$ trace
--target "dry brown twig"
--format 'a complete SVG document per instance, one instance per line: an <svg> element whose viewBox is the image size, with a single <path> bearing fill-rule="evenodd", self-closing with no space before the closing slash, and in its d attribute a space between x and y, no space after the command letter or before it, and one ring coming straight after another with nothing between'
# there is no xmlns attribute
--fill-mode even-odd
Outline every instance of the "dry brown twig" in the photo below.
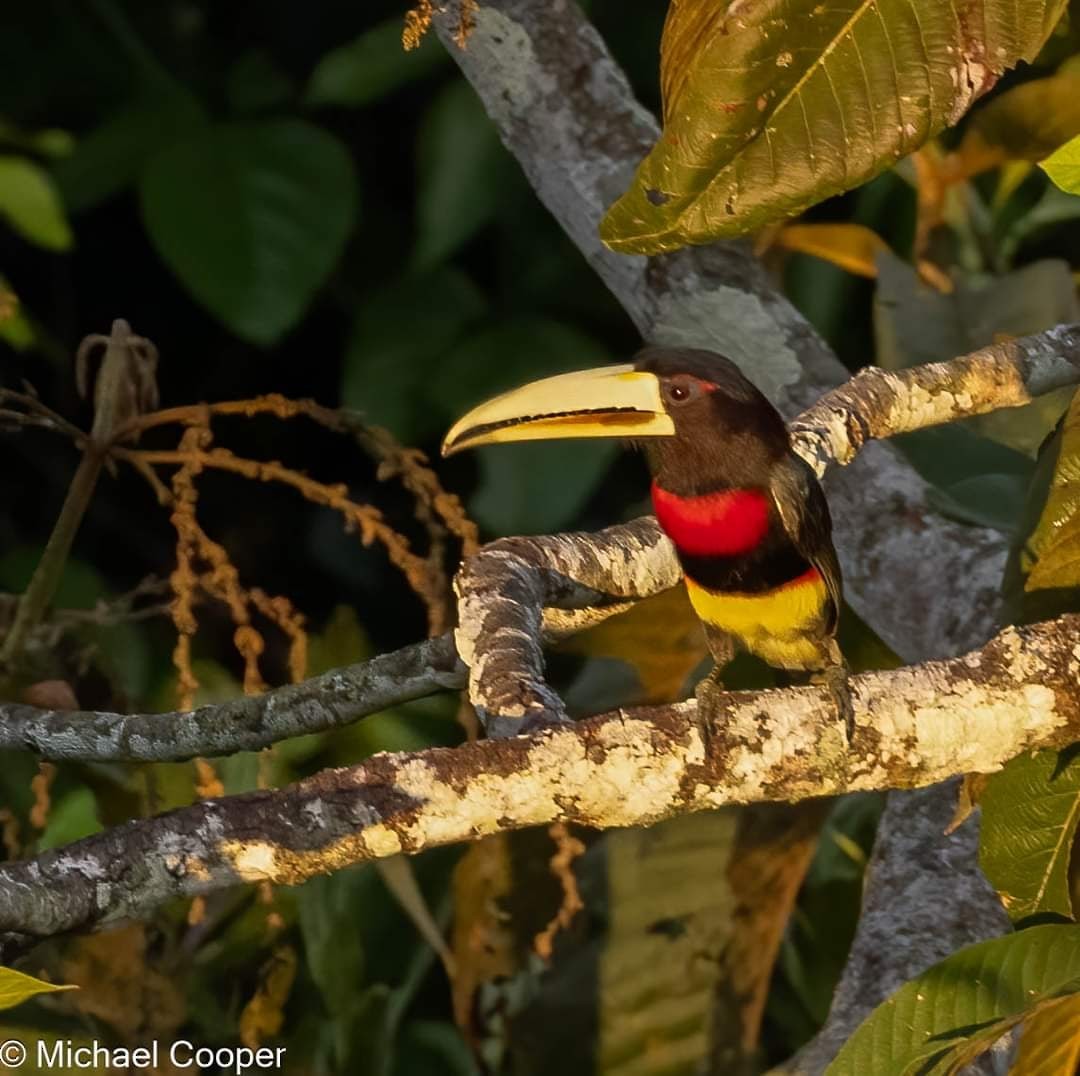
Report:
<svg viewBox="0 0 1080 1076"><path fill-rule="evenodd" d="M543 930L534 939L534 949L543 960L549 961L553 953L555 936L561 931L568 928L575 915L585 908L573 869L573 862L586 852L584 843L572 835L564 822L555 822L548 829L549 834L557 848L550 860L551 871L561 885L562 900L556 913Z"/></svg>
<svg viewBox="0 0 1080 1076"><path fill-rule="evenodd" d="M425 530L429 547L425 558L413 553L407 539L387 524L377 507L353 503L343 485L327 485L274 461L246 460L218 447L201 455L200 466L225 470L253 480L274 481L291 486L311 501L340 511L348 526L356 526L365 545L378 541L424 603L429 615L429 634L439 634L453 621L452 593L445 565L445 539L448 532L458 538L465 554L473 552L479 543L475 525L469 520L458 497L444 490L422 451L401 446L387 431L366 425L352 412L329 409L308 399L292 400L277 393L249 399L171 408L134 417L121 432L126 438L168 424L208 426L213 417L240 416L244 417L269 416L284 420L305 417L333 432L352 437L377 463L379 480L397 478L414 497L416 517ZM161 501L167 494L155 471L156 466L185 463L185 452L151 451L117 447L114 452L138 469Z"/></svg>
<svg viewBox="0 0 1080 1076"><path fill-rule="evenodd" d="M418 47L431 27L437 10L441 12L447 9L444 4L437 4L430 0L420 0L405 14L402 35L402 46L405 51L410 51ZM469 38L476 25L476 17L479 6L478 0L456 0L457 11L452 36L457 48L465 48Z"/></svg>
<svg viewBox="0 0 1080 1076"><path fill-rule="evenodd" d="M20 424L34 426L62 434L77 444L81 444L86 438L86 434L59 414L45 405L33 391L23 392L0 388L0 403L7 403L15 406L0 410L0 419Z"/></svg>

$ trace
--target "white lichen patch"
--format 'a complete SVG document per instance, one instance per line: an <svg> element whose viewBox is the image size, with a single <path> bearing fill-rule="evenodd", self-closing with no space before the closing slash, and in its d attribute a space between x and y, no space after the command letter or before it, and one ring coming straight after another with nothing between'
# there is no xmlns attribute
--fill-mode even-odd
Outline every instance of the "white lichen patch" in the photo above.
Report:
<svg viewBox="0 0 1080 1076"><path fill-rule="evenodd" d="M894 394L894 405L890 410L883 426L891 432L918 429L944 422L957 414L956 401L952 394L941 390L931 391L919 383L906 383L902 376L890 374L885 378Z"/></svg>
<svg viewBox="0 0 1080 1076"><path fill-rule="evenodd" d="M209 869L201 859L188 855L169 854L163 857L163 865L168 873L175 876L182 876L190 880L201 881L208 881L212 878Z"/></svg>
<svg viewBox="0 0 1080 1076"><path fill-rule="evenodd" d="M470 777L464 792L441 780L437 772L420 759L407 762L396 775L397 790L423 804L417 819L400 827L408 842L423 846L446 843L508 827L547 823L562 813L567 803L572 802L575 816L601 827L638 824L669 812L679 797L681 780L690 761L701 762L704 756L700 739L692 735L688 746L657 752L651 745L646 729L637 723L613 721L604 726L587 756L580 737L573 731L547 733L529 750L528 766L511 773L482 772Z"/></svg>
<svg viewBox="0 0 1080 1076"><path fill-rule="evenodd" d="M704 762L704 748L696 729L691 730L686 744L667 744L661 752L654 749L639 721L608 722L602 729L596 754L603 757L589 765L593 774L587 775L576 798L578 809L596 825L611 826L640 824L665 814L678 802L687 766ZM542 765L542 759L531 762Z"/></svg>
<svg viewBox="0 0 1080 1076"><path fill-rule="evenodd" d="M812 419L807 425L802 424L811 414L803 415L792 426L792 445L794 452L806 461L817 476L822 477L831 462L846 463L855 455L847 427L848 410L836 406L816 406L812 411Z"/></svg>
<svg viewBox="0 0 1080 1076"><path fill-rule="evenodd" d="M918 756L924 766L935 768L943 775L965 772L990 772L1016 753L1020 744L1033 732L1052 730L1065 722L1055 713L1055 694L1047 687L1030 683L1018 690L1001 690L978 685L962 685L942 694L935 705L924 705L914 709L914 720L918 744Z"/></svg>

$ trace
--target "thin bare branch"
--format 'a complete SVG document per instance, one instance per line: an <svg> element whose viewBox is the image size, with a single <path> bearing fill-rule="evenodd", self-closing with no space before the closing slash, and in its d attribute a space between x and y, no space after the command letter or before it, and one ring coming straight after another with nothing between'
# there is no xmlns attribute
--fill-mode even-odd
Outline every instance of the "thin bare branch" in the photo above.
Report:
<svg viewBox="0 0 1080 1076"><path fill-rule="evenodd" d="M458 660L451 636L445 635L273 691L187 711L130 715L91 712L43 710L17 703L0 703L0 750L27 750L49 760L142 761L179 761L201 756L216 756L261 749L288 738L338 727L392 706L440 691L459 688L465 684L465 671Z"/></svg>

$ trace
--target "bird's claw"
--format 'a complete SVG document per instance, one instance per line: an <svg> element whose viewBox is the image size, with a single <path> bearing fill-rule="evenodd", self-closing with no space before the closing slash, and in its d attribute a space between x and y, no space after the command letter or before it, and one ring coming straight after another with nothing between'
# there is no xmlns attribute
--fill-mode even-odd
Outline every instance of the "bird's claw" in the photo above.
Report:
<svg viewBox="0 0 1080 1076"><path fill-rule="evenodd" d="M719 670L715 667L695 686L695 697L697 704L695 710L695 721L707 753L712 733L712 715L717 709L715 701L718 696L726 693L726 689L722 681Z"/></svg>
<svg viewBox="0 0 1080 1076"><path fill-rule="evenodd" d="M563 728L573 723L563 710L555 710L549 707L531 708L523 717L510 717L494 714L488 714L483 717L483 724L487 738L491 739L506 738L535 733L551 729Z"/></svg>
<svg viewBox="0 0 1080 1076"><path fill-rule="evenodd" d="M843 719L847 744L850 746L854 738L856 728L855 713L849 677L849 670L845 662L827 667L811 681L825 686L828 690L839 716Z"/></svg>

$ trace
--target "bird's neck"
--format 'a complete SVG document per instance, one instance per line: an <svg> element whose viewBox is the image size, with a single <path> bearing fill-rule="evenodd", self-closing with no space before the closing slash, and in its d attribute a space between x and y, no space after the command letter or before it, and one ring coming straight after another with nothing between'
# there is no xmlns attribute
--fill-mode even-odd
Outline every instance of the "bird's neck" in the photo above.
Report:
<svg viewBox="0 0 1080 1076"><path fill-rule="evenodd" d="M653 506L659 524L681 553L693 556L737 556L751 552L763 542L769 532L771 501L765 490L757 487L722 489L696 495L679 495L666 490L654 479L651 489Z"/></svg>

